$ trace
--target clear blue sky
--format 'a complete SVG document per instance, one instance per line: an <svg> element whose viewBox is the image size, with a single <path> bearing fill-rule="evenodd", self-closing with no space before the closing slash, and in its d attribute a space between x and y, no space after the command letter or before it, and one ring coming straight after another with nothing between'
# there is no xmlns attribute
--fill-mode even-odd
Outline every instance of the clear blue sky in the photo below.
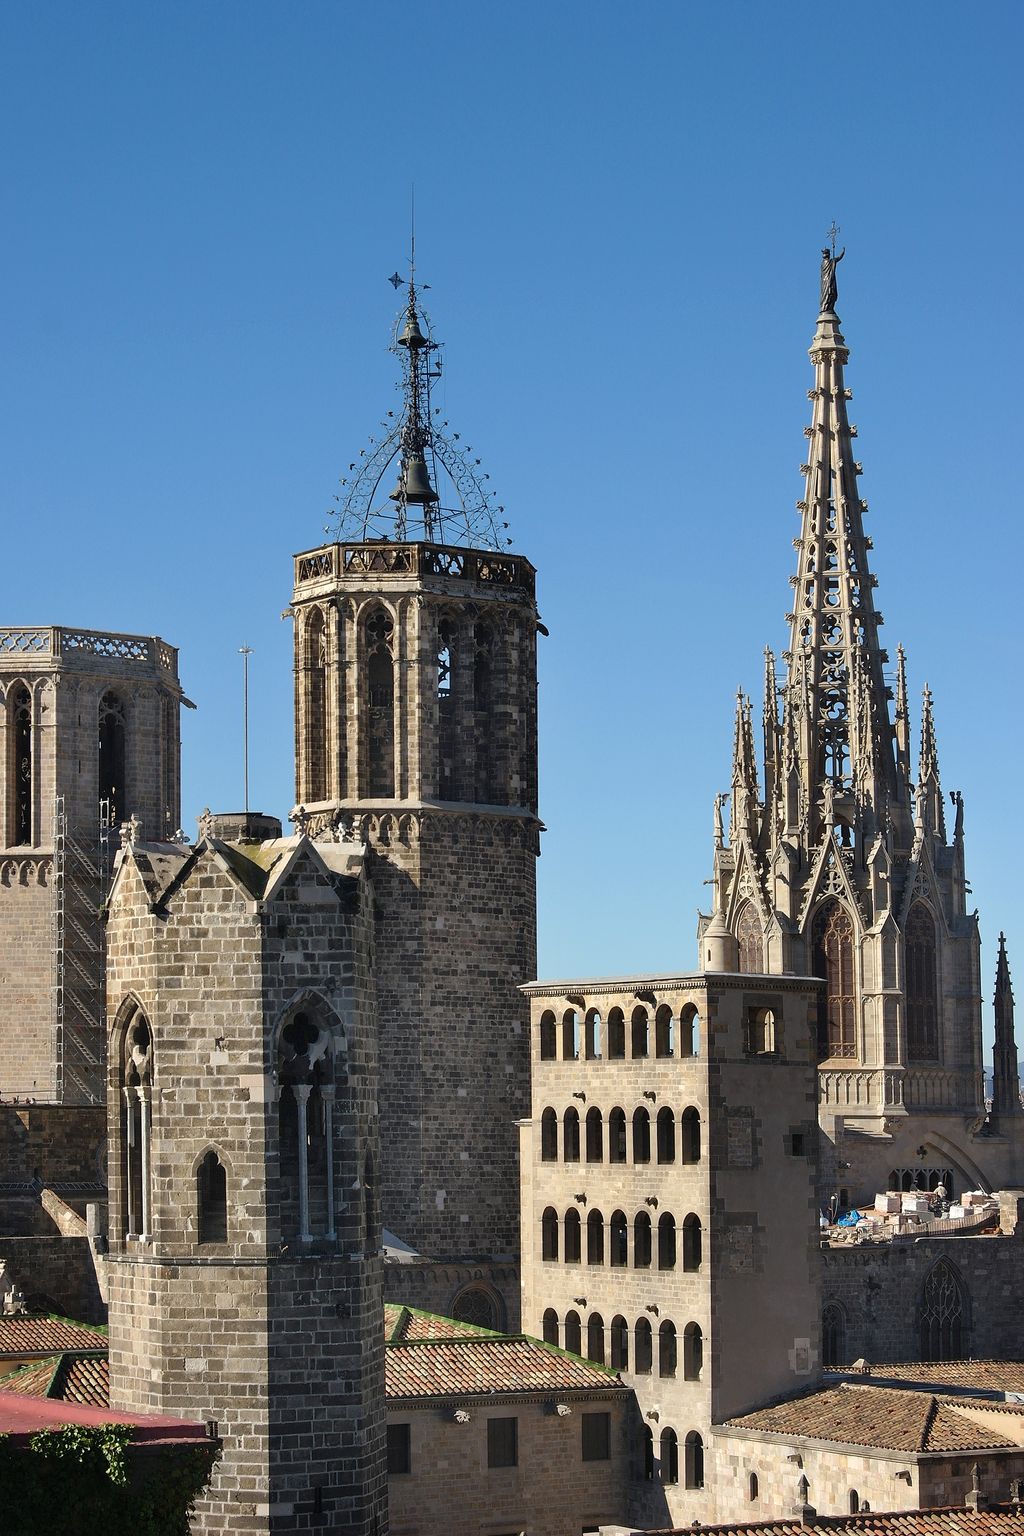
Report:
<svg viewBox="0 0 1024 1536"><path fill-rule="evenodd" d="M539 567L542 617L542 812L548 827L540 869L542 975L692 965L695 913L710 866L711 796L728 785L735 687L760 695L762 646L785 644L820 245L834 216L848 248L839 287L887 645L906 644L913 689L934 688L944 786L964 790L970 873L982 917L987 998L1001 924L1024 981L1024 902L1021 897L1020 500L1020 4L571 4L59 3L0 5L0 488L6 556L2 619L158 632L181 647L184 685L201 708L185 718L184 818L241 801L240 644L253 645L253 802L283 815L291 808L290 555L319 541L339 476L392 400L394 364L386 349L396 298L384 279L406 256L410 183L416 182L419 261L436 329L447 343L446 411L485 460L521 550Z"/></svg>

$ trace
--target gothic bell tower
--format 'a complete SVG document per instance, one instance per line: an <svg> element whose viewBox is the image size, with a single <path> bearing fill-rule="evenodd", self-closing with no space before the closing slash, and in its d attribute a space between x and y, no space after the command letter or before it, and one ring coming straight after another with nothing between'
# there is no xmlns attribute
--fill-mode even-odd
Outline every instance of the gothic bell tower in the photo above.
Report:
<svg viewBox="0 0 1024 1536"><path fill-rule="evenodd" d="M822 252L821 301L809 356L814 370L798 537L789 641L780 685L771 650L765 656L762 789L750 700L738 698L731 790L717 798L715 816L715 913L701 923L701 963L710 969L819 975L823 980L819 1017L819 1120L825 1134L823 1199L844 1188L854 1201L886 1188L989 1187L1018 1176L1016 1117L1004 1117L1001 1137L985 1121L981 1044L980 940L976 912L968 910L962 796L952 793L952 835L947 830L931 692L924 690L916 770L912 759L906 664L900 647L894 670L882 644L862 498L844 372L849 356L837 312L835 243ZM732 798L728 838L721 806Z"/></svg>
<svg viewBox="0 0 1024 1536"><path fill-rule="evenodd" d="M510 552L506 529L472 457L430 402L442 355L411 277L392 345L403 369L403 409L388 419L346 490L337 541L295 557L296 818L312 838L365 843L377 911L375 960L381 1070L382 1214L385 1227L424 1256L439 1260L501 1258L517 1253L517 1120L529 1112L528 1011L516 987L535 974L535 860L538 853L535 570L528 560Z"/></svg>

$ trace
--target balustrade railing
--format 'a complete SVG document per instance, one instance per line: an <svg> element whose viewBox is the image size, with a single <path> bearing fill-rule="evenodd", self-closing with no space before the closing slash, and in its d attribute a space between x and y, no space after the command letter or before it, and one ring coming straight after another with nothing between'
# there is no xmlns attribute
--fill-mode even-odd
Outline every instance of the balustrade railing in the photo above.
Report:
<svg viewBox="0 0 1024 1536"><path fill-rule="evenodd" d="M159 638L49 626L45 627L11 627L0 629L0 664L7 658L47 659L73 661L78 657L94 656L136 663L149 664L177 678L177 649Z"/></svg>
<svg viewBox="0 0 1024 1536"><path fill-rule="evenodd" d="M472 582L516 589L532 594L535 587L535 570L523 557L427 543L362 543L334 544L295 556L295 584L301 586L352 574L377 574L452 577Z"/></svg>

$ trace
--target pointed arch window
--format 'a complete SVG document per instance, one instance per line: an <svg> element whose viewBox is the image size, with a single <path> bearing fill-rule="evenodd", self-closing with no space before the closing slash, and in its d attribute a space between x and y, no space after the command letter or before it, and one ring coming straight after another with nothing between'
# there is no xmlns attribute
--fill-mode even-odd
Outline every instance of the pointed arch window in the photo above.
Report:
<svg viewBox="0 0 1024 1536"><path fill-rule="evenodd" d="M917 901L911 907L905 930L905 960L908 1058L912 1061L934 1061L938 1059L938 1013L936 933L935 922L928 908L923 902Z"/></svg>
<svg viewBox="0 0 1024 1536"><path fill-rule="evenodd" d="M227 1180L226 1169L212 1148L203 1158L197 1170L198 1240L200 1244L227 1242Z"/></svg>
<svg viewBox="0 0 1024 1536"><path fill-rule="evenodd" d="M456 698L453 686L455 660L456 622L450 615L443 615L438 622L437 674L438 730L437 742L438 760L438 793L441 800L451 801L459 798L456 788L457 772L456 763L457 743Z"/></svg>
<svg viewBox="0 0 1024 1536"><path fill-rule="evenodd" d="M368 794L372 797L393 798L395 791L394 714L394 623L384 608L375 608L364 623L367 681L366 721L367 733L367 778Z"/></svg>
<svg viewBox="0 0 1024 1536"><path fill-rule="evenodd" d="M11 846L31 846L33 842L33 809L34 749L31 694L25 686L14 689L11 705L11 725L13 745L13 811L11 831Z"/></svg>
<svg viewBox="0 0 1024 1536"><path fill-rule="evenodd" d="M754 903L748 900L744 902L740 909L736 925L736 934L739 952L739 972L749 974L759 974L764 972L764 942L763 927Z"/></svg>
<svg viewBox="0 0 1024 1536"><path fill-rule="evenodd" d="M929 1272L923 1285L920 1315L921 1359L926 1361L963 1360L968 1333L967 1296L962 1280L947 1259L940 1259Z"/></svg>
<svg viewBox="0 0 1024 1536"><path fill-rule="evenodd" d="M147 1241L152 1234L151 1201L151 1125L153 1070L153 1037L149 1023L141 1010L136 1010L129 1021L124 1034L122 1057L122 1107L121 1111L123 1192L122 1209L123 1230L126 1238Z"/></svg>
<svg viewBox="0 0 1024 1536"><path fill-rule="evenodd" d="M306 621L303 658L305 677L306 711L306 782L302 791L306 799L314 803L325 799L327 795L326 772L327 738L327 691L326 658L327 635L323 611L315 606Z"/></svg>
<svg viewBox="0 0 1024 1536"><path fill-rule="evenodd" d="M100 701L98 724L98 784L100 801L109 804L109 824L117 828L126 820L128 811L126 800L126 714L124 701L114 692L108 690Z"/></svg>
<svg viewBox="0 0 1024 1536"><path fill-rule="evenodd" d="M823 1057L849 1059L856 1059L856 1000L854 966L854 930L852 921L844 906L836 900L824 905L816 915L813 931L814 973L825 977L825 985L819 1017L819 1050Z"/></svg>
<svg viewBox="0 0 1024 1536"><path fill-rule="evenodd" d="M827 1368L836 1368L847 1363L846 1328L846 1319L844 1309L837 1303L830 1303L825 1306L822 1316L822 1364Z"/></svg>
<svg viewBox="0 0 1024 1536"><path fill-rule="evenodd" d="M334 1101L334 1072L330 1033L310 1008L293 1012L280 1030L276 1062L279 1087L278 1114L278 1141L281 1243L310 1243L317 1234L332 1242L336 1237L333 1109ZM372 1161L367 1157L361 1181L363 1197L366 1251L377 1246L376 1190Z"/></svg>

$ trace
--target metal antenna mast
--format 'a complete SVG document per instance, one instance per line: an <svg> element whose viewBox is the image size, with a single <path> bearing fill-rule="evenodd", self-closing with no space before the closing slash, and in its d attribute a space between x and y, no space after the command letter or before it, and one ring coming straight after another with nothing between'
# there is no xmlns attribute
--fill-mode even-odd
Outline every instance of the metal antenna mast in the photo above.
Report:
<svg viewBox="0 0 1024 1536"><path fill-rule="evenodd" d="M243 657L243 750L244 772L244 811L247 819L249 812L249 699L248 680L249 658L253 653L253 648L243 645L239 652Z"/></svg>

